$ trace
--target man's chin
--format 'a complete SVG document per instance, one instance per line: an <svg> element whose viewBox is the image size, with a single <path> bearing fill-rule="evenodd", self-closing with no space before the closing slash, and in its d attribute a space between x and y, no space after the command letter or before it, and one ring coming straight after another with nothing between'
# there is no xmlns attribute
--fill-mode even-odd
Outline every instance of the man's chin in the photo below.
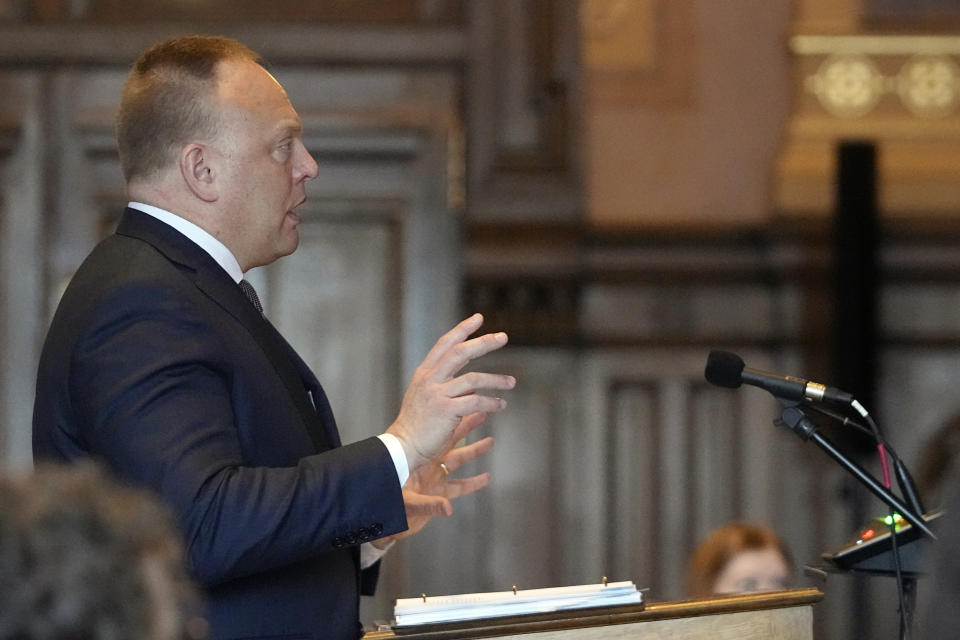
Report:
<svg viewBox="0 0 960 640"><path fill-rule="evenodd" d="M299 225L301 221L301 217L291 210L286 213L280 233L279 241L280 245L278 248L282 250L287 249L282 255L288 255L296 250L299 244Z"/></svg>
<svg viewBox="0 0 960 640"><path fill-rule="evenodd" d="M295 228L289 231L285 239L284 245L280 248L281 252L278 257L288 256L295 252L299 245L300 239L298 230Z"/></svg>

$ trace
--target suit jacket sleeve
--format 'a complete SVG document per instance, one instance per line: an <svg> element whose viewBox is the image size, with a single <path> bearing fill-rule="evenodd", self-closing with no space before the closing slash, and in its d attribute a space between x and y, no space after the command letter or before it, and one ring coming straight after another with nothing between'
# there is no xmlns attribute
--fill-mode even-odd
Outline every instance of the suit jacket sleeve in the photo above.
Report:
<svg viewBox="0 0 960 640"><path fill-rule="evenodd" d="M209 584L278 567L321 553L401 531L406 527L401 494L394 467L385 446L376 437L303 457L304 435L288 423L289 395L272 379L270 369L238 323L215 322L167 286L123 287L102 300L93 325L78 339L69 364L71 409L84 428L85 446L106 461L119 475L155 489L173 506L185 532L188 561L198 581Z"/></svg>

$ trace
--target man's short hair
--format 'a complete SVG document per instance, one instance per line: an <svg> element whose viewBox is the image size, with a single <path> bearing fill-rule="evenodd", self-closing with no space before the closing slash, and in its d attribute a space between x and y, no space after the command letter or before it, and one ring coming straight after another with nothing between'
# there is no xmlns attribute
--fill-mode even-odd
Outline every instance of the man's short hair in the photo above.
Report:
<svg viewBox="0 0 960 640"><path fill-rule="evenodd" d="M219 62L226 59L243 59L259 62L259 56L240 42L220 36L189 36L163 41L146 50L135 62L124 86L116 121L118 153L125 181L148 176L171 165L182 146L199 137L209 138L216 134L217 120L213 100L216 88L216 69Z"/></svg>
<svg viewBox="0 0 960 640"><path fill-rule="evenodd" d="M171 637L165 630L175 628L178 637L203 635L203 620L190 620L189 613L196 613L198 603L195 589L186 577L181 546L171 514L151 493L117 485L92 465L42 466L29 476L0 478L0 640L66 640L82 638L92 640Z"/></svg>

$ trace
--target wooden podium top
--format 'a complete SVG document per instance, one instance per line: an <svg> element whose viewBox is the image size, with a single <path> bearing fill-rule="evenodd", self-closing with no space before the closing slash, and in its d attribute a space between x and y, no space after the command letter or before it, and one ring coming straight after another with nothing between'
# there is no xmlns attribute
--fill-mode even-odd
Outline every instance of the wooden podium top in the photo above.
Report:
<svg viewBox="0 0 960 640"><path fill-rule="evenodd" d="M368 632L363 640L393 639L398 640L447 640L457 638L479 638L506 637L537 632L554 632L595 627L686 619L727 614L740 614L810 606L823 599L823 594L816 587L783 591L717 596L704 599L664 602L573 610L555 613L505 617L450 623L423 625ZM749 637L748 633L740 637ZM594 634L598 638L603 636Z"/></svg>

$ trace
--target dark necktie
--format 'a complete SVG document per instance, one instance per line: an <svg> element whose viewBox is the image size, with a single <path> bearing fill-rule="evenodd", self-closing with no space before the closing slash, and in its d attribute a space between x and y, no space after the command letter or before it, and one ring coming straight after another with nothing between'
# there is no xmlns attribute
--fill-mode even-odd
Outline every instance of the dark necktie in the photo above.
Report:
<svg viewBox="0 0 960 640"><path fill-rule="evenodd" d="M253 286L247 280L241 280L239 283L240 288L244 294L257 310L262 314L263 312L263 308L258 296Z"/></svg>

